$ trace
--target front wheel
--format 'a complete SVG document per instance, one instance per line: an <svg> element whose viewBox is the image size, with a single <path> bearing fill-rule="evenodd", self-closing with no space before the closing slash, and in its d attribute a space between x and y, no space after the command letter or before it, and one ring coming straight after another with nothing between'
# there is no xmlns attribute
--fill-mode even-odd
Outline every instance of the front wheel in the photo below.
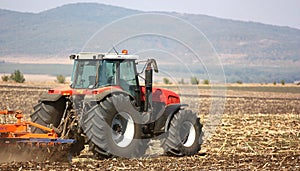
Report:
<svg viewBox="0 0 300 171"><path fill-rule="evenodd" d="M145 152L147 147L146 140L141 139L141 134L142 130L141 125L142 122L140 113L134 108L130 101L129 96L121 94L114 94L111 96L106 98L97 104L88 111L83 118L84 119L82 128L87 136L89 141L90 148L97 157L104 158L116 156L127 158L135 158L143 156Z"/></svg>
<svg viewBox="0 0 300 171"><path fill-rule="evenodd" d="M162 141L162 146L166 154L171 155L179 156L183 156L187 155L188 156L193 155L199 152L201 143L202 143L202 126L196 114L189 110L179 110L174 116L171 121L170 124L168 131L166 134L166 136Z"/></svg>

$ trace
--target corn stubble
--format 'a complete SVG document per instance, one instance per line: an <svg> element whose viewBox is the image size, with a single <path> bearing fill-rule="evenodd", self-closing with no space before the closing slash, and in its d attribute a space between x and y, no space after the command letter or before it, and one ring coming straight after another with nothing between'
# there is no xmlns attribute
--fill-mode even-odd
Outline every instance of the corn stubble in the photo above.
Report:
<svg viewBox="0 0 300 171"><path fill-rule="evenodd" d="M188 157L171 157L160 155L151 155L155 158L130 159L114 158L99 160L94 160L88 150L84 150L79 157L73 158L72 162L61 162L45 160L39 162L35 157L30 161L23 162L5 161L4 159L9 158L5 149L0 155L1 157L0 170L15 170L19 169L32 170L64 170L68 169L83 170L101 170L105 169L110 170L151 170L166 169L170 170L229 169L247 169L249 170L260 169L300 170L300 94L275 93L236 91L228 91L225 103L224 113L215 134L202 145L202 149L199 154ZM25 113L30 114L41 93L48 89L42 88L21 88L0 86L1 109L8 107L16 110L21 109ZM198 111L205 127L209 113L209 107L211 103L211 98L207 97L193 98L186 96L182 96L182 101L191 105L192 110ZM206 94L209 96L209 92L202 92ZM18 152L21 157L22 152ZM8 117L5 121L9 121Z"/></svg>

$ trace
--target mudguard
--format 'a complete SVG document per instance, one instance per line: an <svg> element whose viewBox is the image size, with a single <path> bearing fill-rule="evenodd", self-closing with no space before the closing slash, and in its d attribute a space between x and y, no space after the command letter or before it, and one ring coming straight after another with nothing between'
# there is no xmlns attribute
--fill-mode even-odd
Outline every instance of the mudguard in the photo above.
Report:
<svg viewBox="0 0 300 171"><path fill-rule="evenodd" d="M161 116L155 123L154 133L155 132L157 133L162 132L166 132L168 130L170 123L171 119L173 118L175 113L181 109L181 107L189 106L186 104L169 104L171 105L167 105L164 110L162 115Z"/></svg>
<svg viewBox="0 0 300 171"><path fill-rule="evenodd" d="M53 94L43 93L40 98L40 102L46 102L44 101L54 102L60 99L62 96L61 94Z"/></svg>
<svg viewBox="0 0 300 171"><path fill-rule="evenodd" d="M111 89L106 90L100 93L101 94L91 95L86 95L85 97L85 101L101 101L106 97L111 94L118 93L126 94L127 95L131 98L133 99L132 95L127 92L120 89L115 88L111 88Z"/></svg>

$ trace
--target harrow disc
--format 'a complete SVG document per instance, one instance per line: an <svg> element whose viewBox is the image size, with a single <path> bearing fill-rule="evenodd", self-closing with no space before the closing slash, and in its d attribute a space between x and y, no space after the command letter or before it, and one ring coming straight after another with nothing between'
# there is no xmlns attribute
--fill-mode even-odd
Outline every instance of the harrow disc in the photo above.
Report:
<svg viewBox="0 0 300 171"><path fill-rule="evenodd" d="M0 162L21 162L30 161L43 162L48 161L63 162L67 162L71 161L72 157L70 152L71 147L75 140L67 139L13 139L9 139L3 138L5 139L0 139Z"/></svg>

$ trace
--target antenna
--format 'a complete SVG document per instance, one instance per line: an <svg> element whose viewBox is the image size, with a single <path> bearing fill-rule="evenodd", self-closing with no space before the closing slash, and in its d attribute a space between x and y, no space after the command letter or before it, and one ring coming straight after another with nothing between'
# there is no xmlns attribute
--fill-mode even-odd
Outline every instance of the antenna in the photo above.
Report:
<svg viewBox="0 0 300 171"><path fill-rule="evenodd" d="M116 54L119 55L117 51L113 45L113 49Z"/></svg>

